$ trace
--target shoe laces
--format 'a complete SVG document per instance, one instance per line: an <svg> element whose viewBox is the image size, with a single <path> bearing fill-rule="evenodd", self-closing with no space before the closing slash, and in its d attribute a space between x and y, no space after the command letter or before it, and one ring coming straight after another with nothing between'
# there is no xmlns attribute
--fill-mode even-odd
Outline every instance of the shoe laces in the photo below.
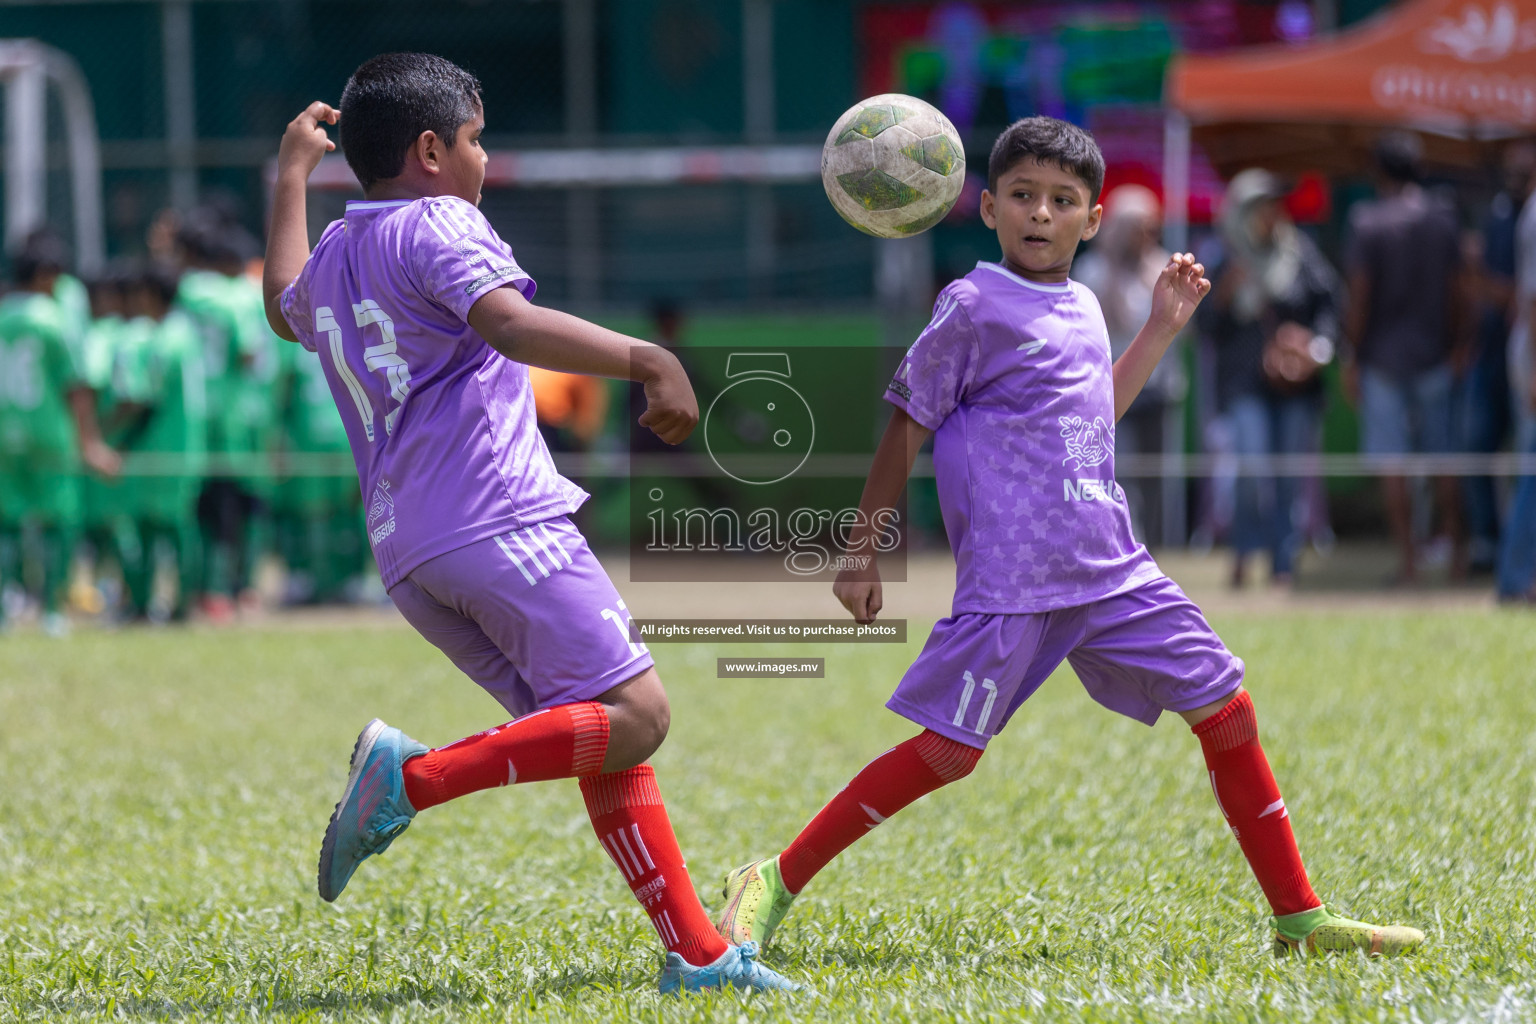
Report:
<svg viewBox="0 0 1536 1024"><path fill-rule="evenodd" d="M366 831L359 839L359 845L366 854L371 855L383 852L392 842L410 823L410 817L393 813L387 808L381 807L370 820Z"/></svg>
<svg viewBox="0 0 1536 1024"><path fill-rule="evenodd" d="M755 961L760 950L757 941L748 940L739 946L739 956L743 964L743 973L749 977L755 977L764 969Z"/></svg>

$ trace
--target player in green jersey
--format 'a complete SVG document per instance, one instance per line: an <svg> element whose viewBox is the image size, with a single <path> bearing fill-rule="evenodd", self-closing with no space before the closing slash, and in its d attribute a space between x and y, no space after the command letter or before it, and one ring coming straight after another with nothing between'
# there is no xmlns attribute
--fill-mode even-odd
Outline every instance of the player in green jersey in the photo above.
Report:
<svg viewBox="0 0 1536 1024"><path fill-rule="evenodd" d="M83 467L105 475L115 475L121 467L116 453L102 441L95 414L94 399L68 346L70 323L52 292L69 259L66 246L50 233L34 233L12 257L12 274L17 290L0 301L0 482L0 531L13 558L0 558L0 583L22 580L30 552L41 565L41 598L46 629L61 634L67 627L60 605L80 524L80 473Z"/></svg>
<svg viewBox="0 0 1536 1024"><path fill-rule="evenodd" d="M251 574L248 543L251 519L257 510L257 497L249 491L247 470L254 456L247 428L246 393L247 368L255 361L256 332L251 328L249 302L231 286L231 274L239 272L239 253L231 246L225 220L212 210L198 210L190 214L177 233L178 249L187 268L180 281L176 303L191 319L202 343L208 413L206 438L211 467L198 499L198 517L204 538L204 610L215 620L231 617L237 596L249 585Z"/></svg>
<svg viewBox="0 0 1536 1024"><path fill-rule="evenodd" d="M172 305L178 290L177 276L168 268L150 268L135 279L129 293L132 330L120 364L124 369L125 387L140 411L127 437L127 507L133 521L136 559L124 559L124 574L130 611L137 617L156 613L153 601L157 552L164 546L173 554L177 572L176 596L168 611L172 620L185 618L202 585L202 540L195 515L207 456L207 410L202 341L189 316Z"/></svg>
<svg viewBox="0 0 1536 1024"><path fill-rule="evenodd" d="M285 465L291 470L280 479L274 493L274 519L280 552L289 571L285 599L291 603L334 603L345 600L347 584L372 566L366 543L360 493L342 418L330 393L320 360L309 358L297 344L280 348L281 368L277 393ZM326 472L328 462L338 467L337 472Z"/></svg>
<svg viewBox="0 0 1536 1024"><path fill-rule="evenodd" d="M229 226L223 246L229 252L229 263L225 270L232 304L244 310L240 346L243 356L234 417L247 468L238 479L243 490L254 498L242 536L242 561L247 576L242 586L246 600L254 597L249 578L263 556L274 549L273 510L277 489L273 460L282 438L278 400L282 353L291 347L275 334L265 318L265 305L259 277L247 274L248 256L259 251L259 243L240 226Z"/></svg>
<svg viewBox="0 0 1536 1024"><path fill-rule="evenodd" d="M124 432L130 427L133 408L123 394L124 370L120 365L129 324L124 314L129 267L118 267L89 282L88 291L91 316L78 350L77 364L82 382L91 390L103 439L115 450L122 451ZM81 480L81 529L98 585L91 589L84 603L78 599L71 602L93 613L108 609L116 583L103 569L103 563L113 562L120 567L136 555L131 519L127 511L124 480L88 475ZM56 286L54 296L68 295L68 290ZM62 298L60 302L68 316L68 306Z"/></svg>
<svg viewBox="0 0 1536 1024"><path fill-rule="evenodd" d="M59 305L64 324L66 344L79 363L85 356L86 336L94 318L89 290L84 282L72 274L65 272L58 275L51 293Z"/></svg>

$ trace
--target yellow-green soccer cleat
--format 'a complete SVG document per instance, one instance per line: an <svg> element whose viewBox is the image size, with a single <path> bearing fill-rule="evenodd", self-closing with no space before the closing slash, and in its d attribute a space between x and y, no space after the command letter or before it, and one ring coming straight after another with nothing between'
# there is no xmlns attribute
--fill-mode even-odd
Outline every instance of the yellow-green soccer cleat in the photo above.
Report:
<svg viewBox="0 0 1536 1024"><path fill-rule="evenodd" d="M1414 951L1425 942L1425 933L1415 928L1397 925L1376 925L1343 918L1322 907L1315 910L1270 920L1275 932L1273 951L1278 958L1291 955L1308 956L1321 953L1358 950L1371 957L1394 956Z"/></svg>
<svg viewBox="0 0 1536 1024"><path fill-rule="evenodd" d="M778 857L742 865L726 875L723 893L726 905L718 926L719 933L728 942L734 944L753 942L766 946L795 898L784 886L778 871Z"/></svg>

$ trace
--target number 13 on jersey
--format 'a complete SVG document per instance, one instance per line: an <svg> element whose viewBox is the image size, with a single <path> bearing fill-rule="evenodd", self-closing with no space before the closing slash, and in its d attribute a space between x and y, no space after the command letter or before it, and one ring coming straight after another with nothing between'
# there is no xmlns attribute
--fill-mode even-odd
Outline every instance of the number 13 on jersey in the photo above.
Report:
<svg viewBox="0 0 1536 1024"><path fill-rule="evenodd" d="M411 373L404 359L398 355L393 321L373 299L365 299L352 306L356 327L362 332L371 327L378 328L380 343L365 347L363 352L365 364L369 370L383 373L390 387L389 396L395 404L386 414L384 423L386 434L391 435L404 402L411 390ZM368 394L346 360L342 329L330 306L316 307L314 319L316 332L326 334L335 372L344 384L356 407L369 443L375 440L375 412Z"/></svg>

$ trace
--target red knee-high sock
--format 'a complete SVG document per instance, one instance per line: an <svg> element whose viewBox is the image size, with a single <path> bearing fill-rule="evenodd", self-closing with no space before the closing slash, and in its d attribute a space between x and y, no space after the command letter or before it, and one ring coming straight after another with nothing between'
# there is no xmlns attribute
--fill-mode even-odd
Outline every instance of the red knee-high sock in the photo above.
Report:
<svg viewBox="0 0 1536 1024"><path fill-rule="evenodd" d="M690 965L701 966L715 961L730 948L717 932L703 908L691 882L650 765L644 764L624 771L581 778L580 786L595 833L645 910L668 952L678 952Z"/></svg>
<svg viewBox="0 0 1536 1024"><path fill-rule="evenodd" d="M778 864L781 880L792 893L799 893L807 882L837 855L878 824L927 793L969 775L984 751L927 731L899 745L869 763L835 796L780 855Z"/></svg>
<svg viewBox="0 0 1536 1024"><path fill-rule="evenodd" d="M1215 715L1193 727L1194 734L1199 737L1218 806L1235 835L1276 916L1284 916L1317 908L1321 903L1310 884L1292 832L1284 802L1258 739L1255 712L1246 690Z"/></svg>
<svg viewBox="0 0 1536 1024"><path fill-rule="evenodd" d="M595 702L581 702L544 709L406 761L402 769L407 797L417 811L479 790L511 784L598 774L608 747L609 721L605 708Z"/></svg>

